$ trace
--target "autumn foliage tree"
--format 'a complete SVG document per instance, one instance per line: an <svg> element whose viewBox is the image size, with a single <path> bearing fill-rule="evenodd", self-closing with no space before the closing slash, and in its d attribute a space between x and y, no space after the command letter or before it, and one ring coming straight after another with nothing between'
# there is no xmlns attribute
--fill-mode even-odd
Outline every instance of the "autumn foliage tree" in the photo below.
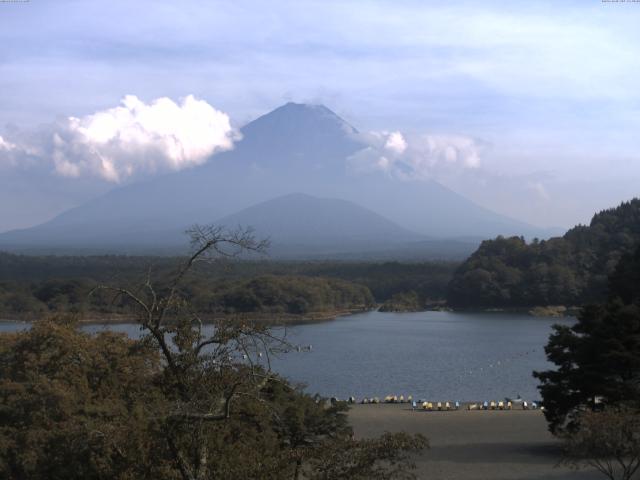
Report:
<svg viewBox="0 0 640 480"><path fill-rule="evenodd" d="M156 439L154 422L150 421L149 411L162 409L163 400L154 383L163 369L158 352L147 342L135 342L120 334L104 332L91 336L80 332L72 318L54 318L34 323L31 329L23 332L0 335L0 477L11 479L82 478L142 478L148 475L161 477L172 467L168 457L162 461L146 462L149 457L161 458L166 448Z"/></svg>

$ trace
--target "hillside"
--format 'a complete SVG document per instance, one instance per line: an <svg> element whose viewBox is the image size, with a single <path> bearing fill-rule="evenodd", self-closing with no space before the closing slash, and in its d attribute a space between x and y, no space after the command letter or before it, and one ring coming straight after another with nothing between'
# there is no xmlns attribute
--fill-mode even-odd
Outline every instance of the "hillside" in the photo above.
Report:
<svg viewBox="0 0 640 480"><path fill-rule="evenodd" d="M251 225L257 237L270 237L272 241L281 244L361 244L368 241L378 245L421 240L425 238L407 230L378 214L354 203L344 200L319 198L304 194L291 194L263 202L221 219L217 223L232 227L236 225Z"/></svg>
<svg viewBox="0 0 640 480"><path fill-rule="evenodd" d="M607 276L612 273L622 256L631 253L640 243L640 199L634 199L617 207L597 213L588 226L579 225L568 231L564 236L528 243L521 237L499 238L483 242L477 251L459 267L448 287L447 300L451 306L462 308L485 307L525 307L541 305L580 305L604 300L607 290Z"/></svg>

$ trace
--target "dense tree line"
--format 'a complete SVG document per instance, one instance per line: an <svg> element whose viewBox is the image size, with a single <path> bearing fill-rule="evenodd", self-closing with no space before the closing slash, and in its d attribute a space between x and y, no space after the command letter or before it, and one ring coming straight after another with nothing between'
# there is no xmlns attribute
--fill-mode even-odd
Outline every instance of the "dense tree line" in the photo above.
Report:
<svg viewBox="0 0 640 480"><path fill-rule="evenodd" d="M395 296L409 293L417 297L417 305L421 306L444 298L446 287L457 264L436 262L430 263L303 262L218 260L214 262L194 266L194 274L187 287L191 289L192 299L204 313L276 313L299 314L371 307L374 302L383 303ZM178 257L81 256L31 256L0 253L0 316L38 316L46 312L107 313L124 313L124 307L101 292L88 295L95 285L102 282L136 283L142 281L149 271L159 277L170 274L184 260Z"/></svg>
<svg viewBox="0 0 640 480"><path fill-rule="evenodd" d="M218 313L247 313L251 312L272 313L304 314L312 312L335 311L347 309L363 309L372 308L375 303L370 291L367 287L338 279L322 277L284 276L267 275L251 279L228 281L219 280L206 289L202 282L194 282L187 286L193 299L193 304L202 311Z"/></svg>
<svg viewBox="0 0 640 480"><path fill-rule="evenodd" d="M409 263L395 262L373 263L331 263L320 264L307 264L301 272L310 275L321 275L345 279L368 287L378 303L383 303L397 294L409 293L414 292L418 298L419 303L423 305L443 300L446 296L447 286L459 264L454 262L423 262Z"/></svg>
<svg viewBox="0 0 640 480"><path fill-rule="evenodd" d="M483 242L477 251L458 268L448 287L447 300L450 305L457 307L526 307L540 305L564 305L577 306L606 299L607 276L612 273L622 256L633 251L640 242L640 199L635 199L616 208L603 211L594 216L589 226L576 226L563 236L540 241L535 239L528 244L522 237L502 238Z"/></svg>
<svg viewBox="0 0 640 480"><path fill-rule="evenodd" d="M184 287L189 294L192 303L204 314L227 314L244 313L300 315L310 313L372 308L375 304L372 294L367 287L338 279L319 277L283 276L266 275L255 278L227 280L211 279L201 276L191 279ZM90 279L50 279L38 283L26 282L0 282L0 315L8 317L15 316L35 319L45 313L64 312L95 315L114 313L125 314L130 311L125 304L103 291L95 291L97 281Z"/></svg>
<svg viewBox="0 0 640 480"><path fill-rule="evenodd" d="M423 310L425 306L420 300L420 299L415 291L409 291L395 294L388 300L384 302L380 308L380 311L389 312L414 312Z"/></svg>

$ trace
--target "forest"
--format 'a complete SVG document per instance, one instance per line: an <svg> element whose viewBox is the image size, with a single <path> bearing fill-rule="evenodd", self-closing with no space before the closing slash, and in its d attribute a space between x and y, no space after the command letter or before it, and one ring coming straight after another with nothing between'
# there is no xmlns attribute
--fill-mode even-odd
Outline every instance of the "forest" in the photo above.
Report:
<svg viewBox="0 0 640 480"><path fill-rule="evenodd" d="M543 240L535 239L528 244L523 237L499 238L485 241L456 271L447 289L447 303L454 308L488 308L523 307L554 305L576 306L605 300L607 290L607 279L623 256L633 251L640 242L640 199L634 199L617 207L599 212L592 219L588 226L579 225L569 230L564 236Z"/></svg>
<svg viewBox="0 0 640 480"><path fill-rule="evenodd" d="M378 304L411 295L413 309L420 309L429 303L441 301L457 264L448 262L410 263L391 262L379 263L355 262L298 262L220 260L195 265L193 274L184 287L198 310L206 314L302 315L374 308ZM0 253L0 316L7 318L36 318L46 313L70 312L95 317L113 314L127 314L127 306L113 299L103 291L94 289L97 285L138 284L147 275L162 277L170 274L184 259L177 257L111 256L31 256Z"/></svg>

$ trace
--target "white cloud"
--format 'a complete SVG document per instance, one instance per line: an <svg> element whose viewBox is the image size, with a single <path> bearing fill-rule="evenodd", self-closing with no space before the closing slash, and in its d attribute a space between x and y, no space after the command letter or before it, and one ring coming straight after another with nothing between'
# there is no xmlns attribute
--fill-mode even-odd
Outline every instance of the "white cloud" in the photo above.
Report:
<svg viewBox="0 0 640 480"><path fill-rule="evenodd" d="M399 155L403 154L407 148L407 144L403 136L400 132L393 132L389 134L385 143L385 149L389 150Z"/></svg>
<svg viewBox="0 0 640 480"><path fill-rule="evenodd" d="M9 150L13 150L15 147L16 146L7 141L1 136L0 137L0 150L9 151Z"/></svg>
<svg viewBox="0 0 640 480"><path fill-rule="evenodd" d="M10 142L1 136L0 137L0 166L5 166L14 167L16 164L16 159L18 152L18 148L15 144Z"/></svg>
<svg viewBox="0 0 640 480"><path fill-rule="evenodd" d="M542 182L530 182L526 185L529 190L533 191L538 198L545 201L550 199L549 194L545 186Z"/></svg>
<svg viewBox="0 0 640 480"><path fill-rule="evenodd" d="M84 175L95 175L112 182L117 182L140 173L152 173L169 170L175 171L204 163L215 152L232 149L237 134L231 127L229 116L215 109L206 102L189 95L178 104L168 98L160 98L146 104L135 96L129 95L122 100L122 105L79 118L71 116L58 124L53 136L53 148L52 157L56 172L63 176L78 177Z"/></svg>
<svg viewBox="0 0 640 480"><path fill-rule="evenodd" d="M214 108L206 102L189 95L177 103L166 97L156 99L147 104L130 94L122 100L121 105L82 117L68 117L34 130L19 130L15 127L0 139L0 161L5 165L18 168L42 168L52 170L60 176L76 178L81 177L95 177L111 182L120 182L129 178L166 171L175 171L204 163L215 153L233 148L234 142L241 137L231 126L228 115Z"/></svg>
<svg viewBox="0 0 640 480"><path fill-rule="evenodd" d="M441 174L464 170L471 170L479 168L481 163L481 153L485 145L476 139L460 135L435 135L431 134L413 135L406 135L397 131L393 132L384 131L362 134L361 139L368 145L347 160L349 170L357 174L376 172L383 172L390 176L406 180L413 179L425 179L437 177Z"/></svg>

